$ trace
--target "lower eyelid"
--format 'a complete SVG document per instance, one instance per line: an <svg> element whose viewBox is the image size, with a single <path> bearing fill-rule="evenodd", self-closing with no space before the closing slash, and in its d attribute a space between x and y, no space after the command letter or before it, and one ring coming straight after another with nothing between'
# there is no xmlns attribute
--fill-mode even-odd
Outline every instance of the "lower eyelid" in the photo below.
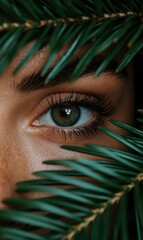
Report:
<svg viewBox="0 0 143 240"><path fill-rule="evenodd" d="M66 135L65 138L66 139L70 138L70 140L73 138L78 137L78 139L87 140L87 138L89 139L91 137L95 136L97 133L97 127L101 125L104 126L105 124L105 120L99 118L97 121L97 119L93 121L89 124L86 126L84 126L80 128L72 129L74 130L70 132L70 136L67 137Z"/></svg>
<svg viewBox="0 0 143 240"><path fill-rule="evenodd" d="M89 140L91 138L96 137L97 131L98 131L97 127L103 125L101 126L106 126L107 124L107 118L100 118L99 116L98 120L92 120L92 122L90 124L83 126L79 128L66 128L50 127L46 127L44 126L39 128L40 132L44 137L45 138L46 136L46 139L51 141L60 143L67 142L71 143L76 141L80 141L84 142ZM55 138L52 137L55 136Z"/></svg>

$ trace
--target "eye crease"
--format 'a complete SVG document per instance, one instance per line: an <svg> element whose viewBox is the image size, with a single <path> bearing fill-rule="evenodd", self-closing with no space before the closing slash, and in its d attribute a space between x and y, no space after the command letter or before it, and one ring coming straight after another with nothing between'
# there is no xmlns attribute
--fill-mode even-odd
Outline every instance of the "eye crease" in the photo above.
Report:
<svg viewBox="0 0 143 240"><path fill-rule="evenodd" d="M47 134L50 130L54 135L54 133L60 135L66 139L71 138L69 139L76 138L86 138L86 136L90 136L96 133L97 130L97 126L101 125L105 125L108 116L112 115L116 110L116 106L114 106L109 97L97 96L98 97L87 94L73 93L56 93L46 97L47 107L44 112L41 112L32 123L31 125L38 128L42 128L42 131L47 131Z"/></svg>

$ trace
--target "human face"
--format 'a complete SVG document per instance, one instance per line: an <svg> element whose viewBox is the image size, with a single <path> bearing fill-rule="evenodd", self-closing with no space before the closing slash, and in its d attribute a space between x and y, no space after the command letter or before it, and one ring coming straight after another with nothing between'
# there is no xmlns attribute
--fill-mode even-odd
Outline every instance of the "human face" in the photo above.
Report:
<svg viewBox="0 0 143 240"><path fill-rule="evenodd" d="M40 72L41 68L44 63L48 53L48 47L43 49L32 58L16 76L12 74L14 69L18 63L31 47L33 43L24 48L13 60L5 72L0 78L0 124L1 128L0 135L0 144L1 148L0 157L0 199L18 195L14 191L15 183L24 180L33 178L32 173L39 170L49 169L53 169L52 165L43 165L42 161L47 159L80 157L82 153L71 152L60 148L61 144L83 145L87 143L91 143L119 148L120 149L124 148L120 143L101 132L97 130L97 125L103 125L121 134L125 134L123 130L108 122L108 118L113 118L124 122L128 124L133 124L134 114L133 88L132 71L131 66L127 66L126 73L116 74L113 70L114 63L112 67L97 77L93 74L98 63L97 59L94 59L86 73L78 78L76 82L70 83L67 81L71 70L86 49L78 53L64 71L55 79L54 83L46 86L39 84ZM58 58L67 50L63 48L54 64L58 61ZM115 61L119 61L121 56L119 55ZM103 53L102 58L108 53Z"/></svg>

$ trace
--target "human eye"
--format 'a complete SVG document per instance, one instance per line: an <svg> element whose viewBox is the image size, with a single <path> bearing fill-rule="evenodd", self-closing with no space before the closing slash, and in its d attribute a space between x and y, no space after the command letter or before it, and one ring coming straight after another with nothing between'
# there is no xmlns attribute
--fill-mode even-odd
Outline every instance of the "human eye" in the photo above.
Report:
<svg viewBox="0 0 143 240"><path fill-rule="evenodd" d="M64 140L81 139L83 140L95 134L99 125L105 125L108 116L109 116L115 112L116 108L108 97L99 96L95 96L87 94L75 93L57 93L48 96L44 99L45 109L42 113L41 112L32 123L31 125L35 127L41 128L45 136L45 132L47 133L47 137L49 137L51 132L53 137L57 135L64 139Z"/></svg>

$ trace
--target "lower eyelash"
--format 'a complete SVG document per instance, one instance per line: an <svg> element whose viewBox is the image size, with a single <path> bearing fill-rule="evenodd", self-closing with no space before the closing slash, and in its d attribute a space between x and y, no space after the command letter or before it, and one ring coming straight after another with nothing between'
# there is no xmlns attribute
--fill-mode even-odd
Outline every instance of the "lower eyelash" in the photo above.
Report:
<svg viewBox="0 0 143 240"><path fill-rule="evenodd" d="M93 136L95 134L97 134L97 127L101 125L104 126L106 125L107 119L104 117L98 117L96 120L92 121L92 123L86 126L81 127L77 128L69 129L59 128L55 128L51 129L53 133L54 130L55 132L55 133L59 135L59 134L62 135L65 141L70 140L75 138L76 139L84 140L88 137L89 138Z"/></svg>

